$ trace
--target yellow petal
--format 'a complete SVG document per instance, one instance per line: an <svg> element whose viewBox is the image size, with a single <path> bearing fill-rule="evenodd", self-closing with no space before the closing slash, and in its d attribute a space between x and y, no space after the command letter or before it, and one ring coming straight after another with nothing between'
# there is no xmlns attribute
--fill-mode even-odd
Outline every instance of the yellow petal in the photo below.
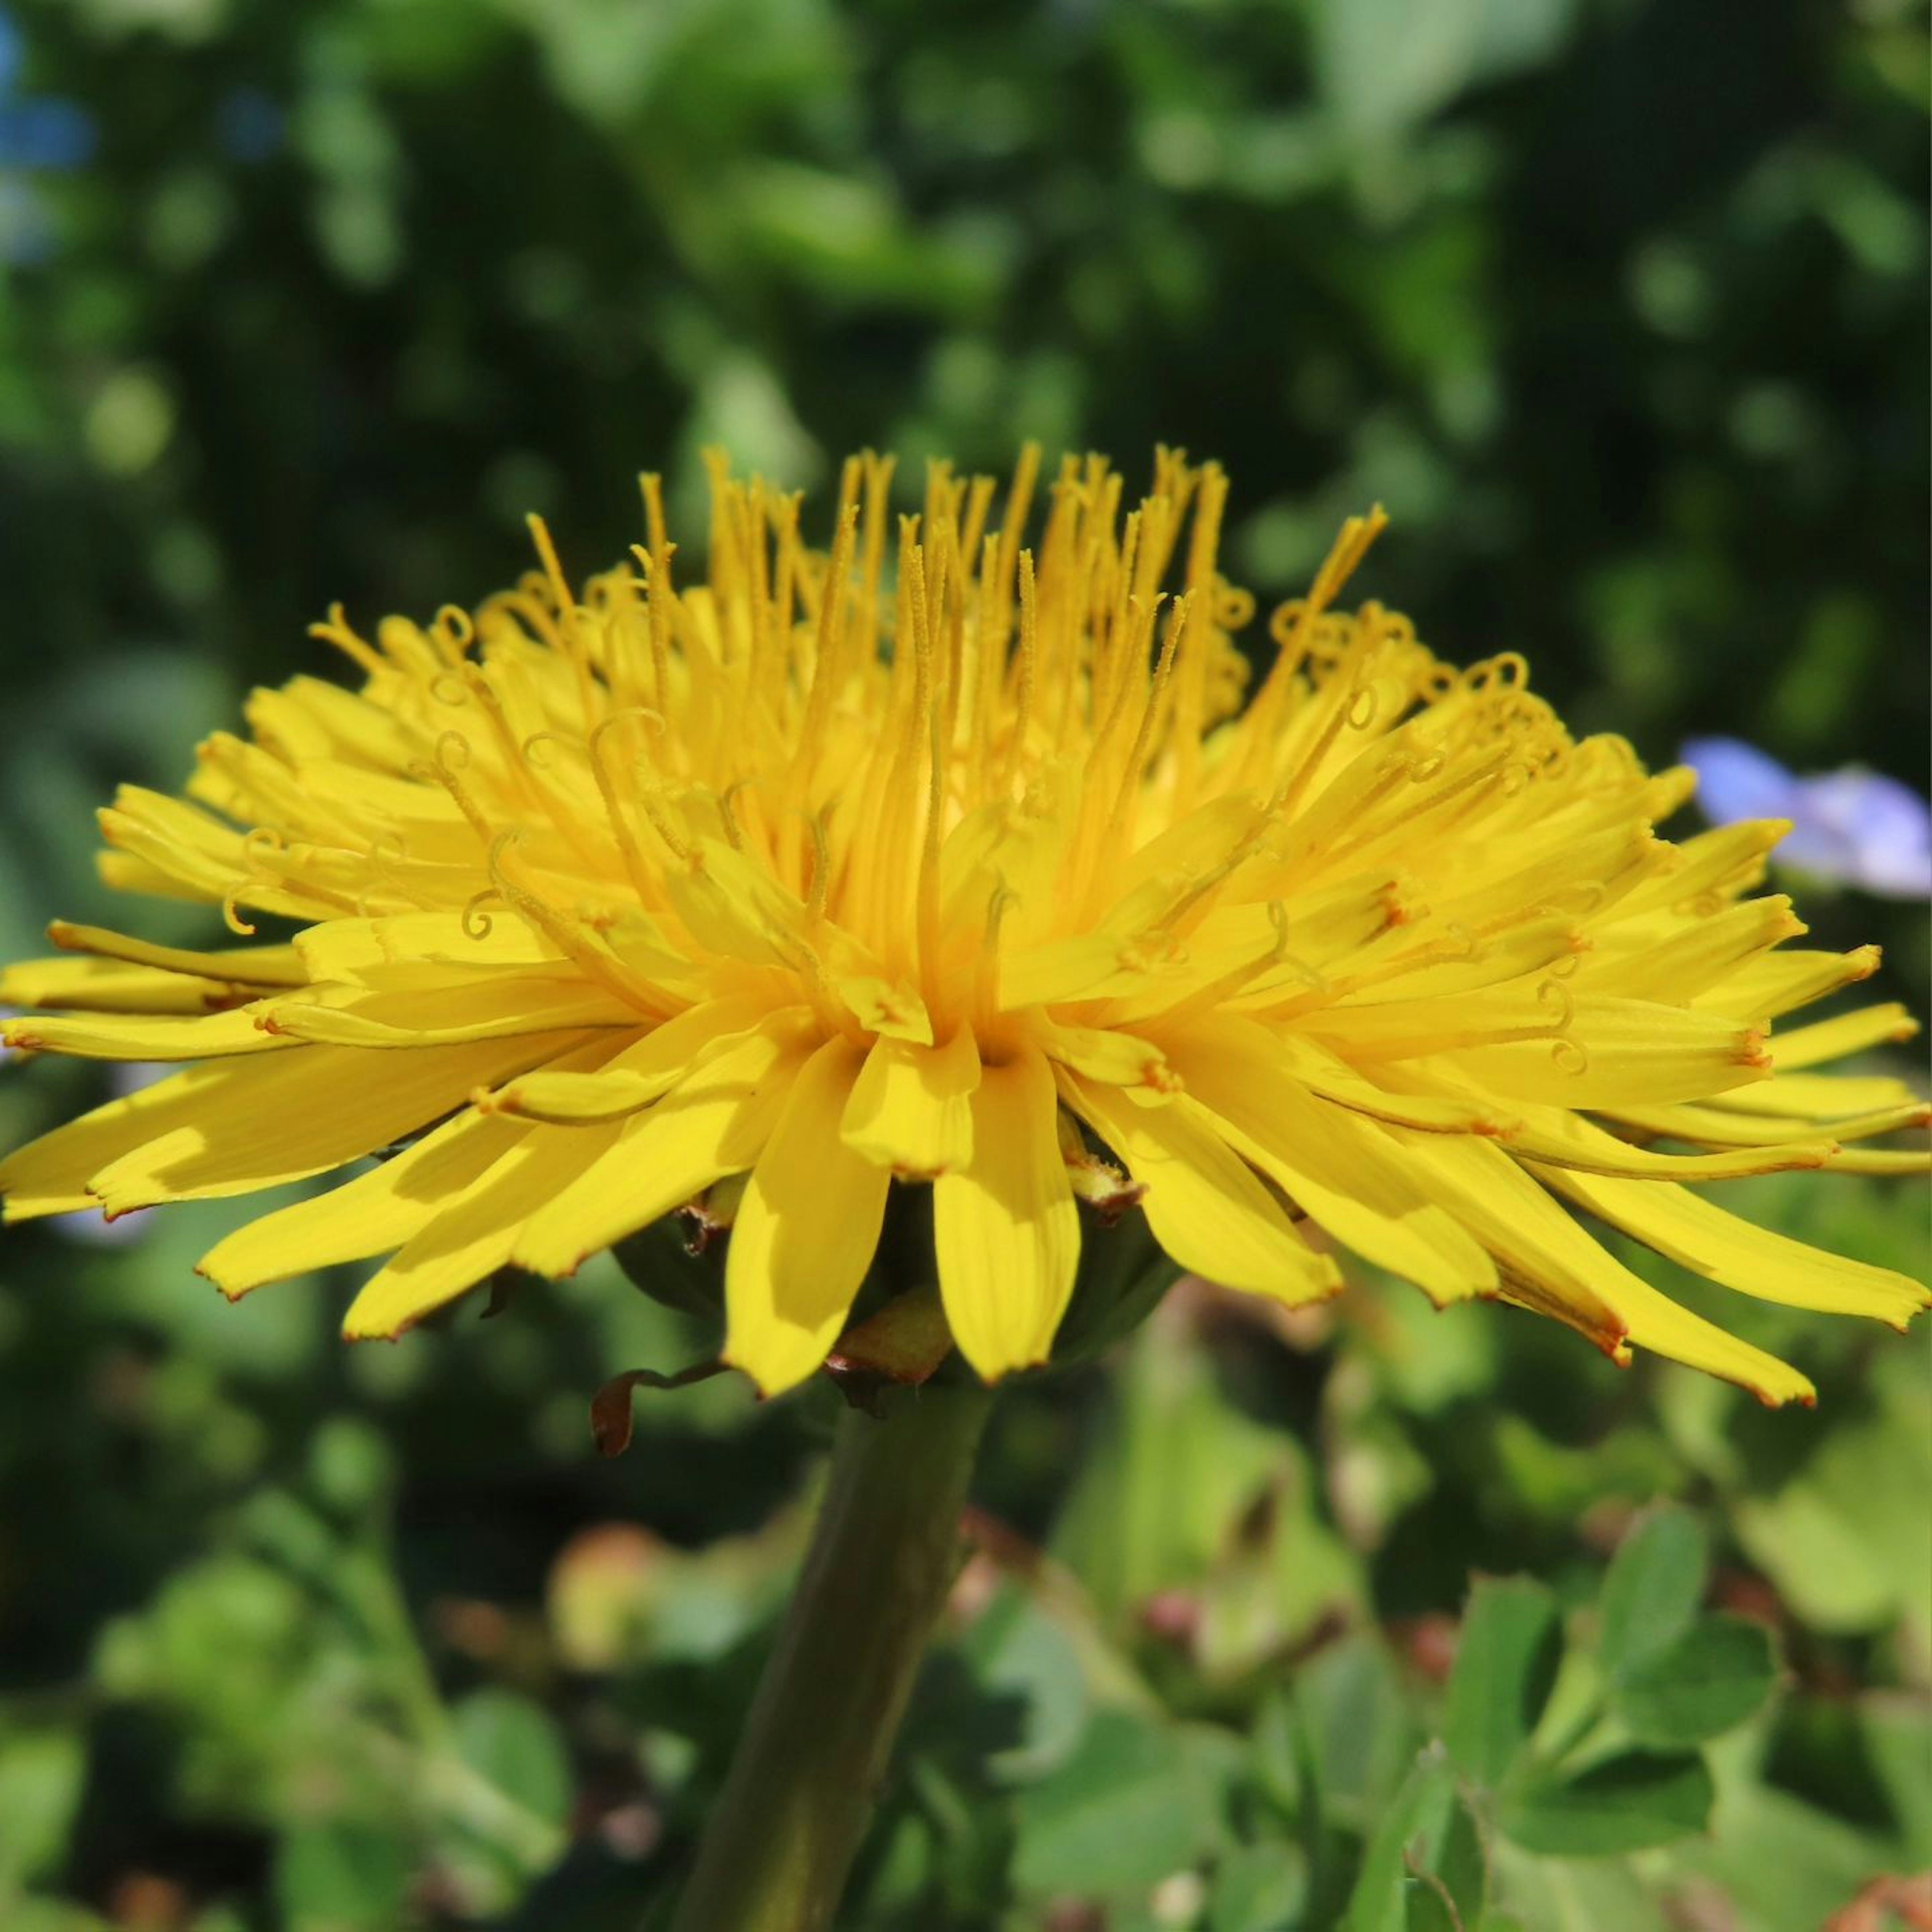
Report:
<svg viewBox="0 0 1932 1932"><path fill-rule="evenodd" d="M1430 1058L1453 1077L1457 1071L1502 1100L1592 1108L1703 1098L1768 1078L1770 1064L1762 1033L1720 1016L1636 1000L1577 995L1562 1037L1453 1048ZM1533 1011L1526 1001L1522 1018L1533 1023Z"/></svg>
<svg viewBox="0 0 1932 1932"><path fill-rule="evenodd" d="M1916 1036L1920 1025L1901 1004L1886 1003L1788 1030L1774 1032L1770 1048L1774 1070L1781 1074L1850 1055L1880 1045L1900 1042Z"/></svg>
<svg viewBox="0 0 1932 1932"><path fill-rule="evenodd" d="M1514 1112L1498 1102L1394 1090L1377 1083L1312 1037L1286 1029L1274 1036L1274 1045L1296 1079L1322 1098L1372 1119L1429 1132L1468 1132L1507 1138L1516 1123Z"/></svg>
<svg viewBox="0 0 1932 1932"><path fill-rule="evenodd" d="M583 1161L580 1172L527 1222L511 1256L516 1264L541 1274L567 1276L590 1256L677 1208L725 1175L751 1166L770 1132L795 1071L806 1058L808 1037L795 1015L782 1013L699 1066L651 1108L626 1119L609 1150Z"/></svg>
<svg viewBox="0 0 1932 1932"><path fill-rule="evenodd" d="M580 1046L584 1036L570 1033L435 1048L395 1056L374 1079L367 1055L347 1049L307 1048L257 1058L232 1068L233 1078L218 1088L211 1084L170 1111L170 1128L88 1174L87 1188L112 1214L174 1199L218 1198L257 1190L322 1172L383 1148L458 1106L475 1086Z"/></svg>
<svg viewBox="0 0 1932 1932"><path fill-rule="evenodd" d="M309 927L292 942L308 978L317 981L360 980L368 969L409 961L443 961L460 966L562 967L559 950L544 934L508 908L496 906L472 915L456 911L416 913L379 917L334 919Z"/></svg>
<svg viewBox="0 0 1932 1932"><path fill-rule="evenodd" d="M1831 1165L1839 1150L1834 1141L1821 1137L1804 1141L1786 1141L1712 1154L1659 1153L1619 1138L1576 1115L1556 1108L1532 1107L1522 1109L1521 1124L1508 1142L1510 1154L1540 1163L1588 1174L1666 1181L1706 1181L1790 1171L1816 1170Z"/></svg>
<svg viewBox="0 0 1932 1932"><path fill-rule="evenodd" d="M1030 1036L1052 1064L1065 1066L1084 1081L1118 1087L1142 1088L1156 1094L1178 1090L1180 1083L1160 1048L1149 1041L1115 1028L1088 1028L1060 1024L1040 1014L1031 1018Z"/></svg>
<svg viewBox="0 0 1932 1932"><path fill-rule="evenodd" d="M200 1118L205 1108L220 1108L231 1090L240 1090L244 1101L265 1070L262 1061L232 1060L201 1064L99 1107L14 1151L0 1162L0 1191L8 1222L98 1208L99 1203L87 1192L86 1182L94 1174L146 1143L167 1136Z"/></svg>
<svg viewBox="0 0 1932 1932"><path fill-rule="evenodd" d="M863 1061L860 1051L842 1039L820 1046L796 1073L776 1124L757 1161L734 1221L727 1262L727 1360L748 1372L766 1395L778 1394L812 1374L836 1340L876 1250L890 1178L886 1168L845 1144L838 1131Z"/></svg>
<svg viewBox="0 0 1932 1932"><path fill-rule="evenodd" d="M1836 1118L1908 1107L1918 1098L1904 1081L1888 1077L1780 1073L1750 1087L1728 1090L1714 1098L1723 1111L1829 1123Z"/></svg>
<svg viewBox="0 0 1932 1932"><path fill-rule="evenodd" d="M1611 1117L1644 1133L1721 1148L1772 1148L1789 1143L1796 1130L1793 1117L1750 1113L1728 1108L1679 1106L1648 1108L1618 1108ZM1820 1138L1837 1144L1932 1125L1932 1109L1924 1102L1912 1102L1862 1114L1820 1120L1810 1130ZM1826 1164L1839 1166L1837 1157Z"/></svg>
<svg viewBox="0 0 1932 1932"><path fill-rule="evenodd" d="M1792 912L1789 897L1777 896L1741 903L1691 922L1670 920L1653 942L1646 943L1648 935L1627 949L1614 943L1620 936L1615 926L1595 951L1582 960L1574 983L1593 992L1640 998L1655 988L1669 988L1671 998L1681 1001L1736 978L1744 964L1808 929ZM1756 1008L1738 1008L1746 1016L1755 1015Z"/></svg>
<svg viewBox="0 0 1932 1932"><path fill-rule="evenodd" d="M752 1030L772 1012L770 1001L761 994L715 1000L685 1011L613 1054L593 1072L547 1067L522 1076L478 1102L485 1109L558 1124L593 1124L619 1119L643 1110L737 1037Z"/></svg>
<svg viewBox="0 0 1932 1932"><path fill-rule="evenodd" d="M1154 1238L1180 1267L1231 1288L1270 1295L1291 1306L1326 1297L1340 1290L1342 1279L1333 1259L1308 1247L1276 1198L1243 1160L1207 1125L1185 1097L1163 1108L1139 1108L1105 1087L1089 1086L1064 1074L1060 1080L1070 1104L1113 1149L1146 1191L1142 1202Z"/></svg>
<svg viewBox="0 0 1932 1932"><path fill-rule="evenodd" d="M1105 930L1075 934L1003 953L999 962L999 990L1002 1004L1010 1009L1145 993L1151 976L1144 964L1134 959L1121 936Z"/></svg>
<svg viewBox="0 0 1932 1932"><path fill-rule="evenodd" d="M232 1300L262 1285L394 1250L410 1240L530 1130L524 1124L465 1110L402 1150L326 1192L262 1216L231 1234L202 1257L196 1269Z"/></svg>
<svg viewBox="0 0 1932 1932"><path fill-rule="evenodd" d="M278 999L256 1009L274 1034L321 1043L362 1048L412 1049L495 1040L566 1028L637 1025L646 1017L578 976L532 976L512 971L464 979L446 968L420 990L371 992L361 986L314 989L304 998Z"/></svg>
<svg viewBox="0 0 1932 1932"><path fill-rule="evenodd" d="M1057 1095L1051 1070L1036 1049L1023 1049L1005 1065L986 1066L972 1102L974 1156L969 1168L943 1175L934 1184L934 1235L944 1305L956 1341L968 1362L986 1380L1046 1360L1072 1288L1081 1248L1078 1213L1058 1143Z"/></svg>
<svg viewBox="0 0 1932 1932"><path fill-rule="evenodd" d="M1913 1314L1932 1304L1926 1289L1900 1274L1834 1254L1754 1225L1678 1186L1547 1169L1531 1164L1546 1184L1690 1270L1759 1298L1809 1310L1868 1316L1904 1329Z"/></svg>
<svg viewBox="0 0 1932 1932"><path fill-rule="evenodd" d="M62 950L170 973L201 976L218 982L256 986L290 986L302 985L308 976L295 946L288 944L200 951L164 946L106 929L57 920L48 928L48 938Z"/></svg>
<svg viewBox="0 0 1932 1932"><path fill-rule="evenodd" d="M1746 890L1763 876L1765 857L1792 828L1789 820L1740 822L1697 835L1676 846L1660 848L1666 862L1618 908L1619 913L1634 915L1685 907L1707 892Z"/></svg>
<svg viewBox="0 0 1932 1932"><path fill-rule="evenodd" d="M1418 1190L1376 1124L1315 1097L1290 1076L1264 1028L1252 1022L1222 1021L1201 1023L1163 1041L1190 1094L1218 1119L1232 1144L1252 1160L1331 1235L1366 1258L1414 1282L1441 1303L1494 1292L1497 1281L1489 1256L1458 1222Z"/></svg>
<svg viewBox="0 0 1932 1932"><path fill-rule="evenodd" d="M1540 1087L1549 1079L1552 1045L1559 1036L1582 1045L1592 1063L1603 1063L1596 1076L1623 1072L1627 1060L1640 1078L1650 1066L1686 1059L1696 1062L1696 1092L1715 1091L1731 1066L1730 1084L1761 1076L1766 1065L1760 1036L1726 1014L1688 1010L1648 1001L1568 992L1558 980L1546 978L1538 982L1423 1000L1366 1000L1318 1006L1297 1016L1293 1024L1354 1060L1365 1054L1391 1060L1477 1053L1509 1069L1522 1060L1524 1076ZM1497 1091L1512 1091L1494 1078L1483 1082Z"/></svg>
<svg viewBox="0 0 1932 1932"><path fill-rule="evenodd" d="M260 1009L253 1006L190 1018L169 1016L70 1018L62 1016L36 1016L0 1023L0 1043L22 1050L52 1052L86 1058L140 1062L178 1062L255 1054L292 1046L295 1042L266 1034L257 1024Z"/></svg>
<svg viewBox="0 0 1932 1932"><path fill-rule="evenodd" d="M1812 1384L1797 1371L1675 1304L1618 1263L1556 1204L1532 1177L1494 1142L1391 1130L1424 1184L1453 1208L1504 1265L1508 1298L1568 1323L1621 1362L1633 1343L1746 1386L1768 1405L1813 1400Z"/></svg>
<svg viewBox="0 0 1932 1932"><path fill-rule="evenodd" d="M1711 1012L1734 1014L1752 1020L1777 1016L1873 975L1880 963L1880 951L1876 946L1866 946L1844 954L1819 951L1783 950L1755 959L1697 998L1694 1004Z"/></svg>
<svg viewBox="0 0 1932 1932"><path fill-rule="evenodd" d="M973 1132L970 1096L980 1080L980 1062L972 1029L962 1024L945 1044L932 1048L881 1036L866 1054L839 1126L844 1145L868 1160L908 1176L930 1177L964 1166L972 1157Z"/></svg>
<svg viewBox="0 0 1932 1932"><path fill-rule="evenodd" d="M531 1127L457 1197L444 1205L360 1291L345 1316L342 1331L346 1340L393 1337L507 1263L522 1227L580 1168L587 1153L594 1155L617 1136L620 1129L555 1129L539 1126Z"/></svg>
<svg viewBox="0 0 1932 1932"><path fill-rule="evenodd" d="M259 988L239 989L232 984L154 968L131 966L110 959L56 958L17 962L0 969L0 1005L105 1013L204 1015L258 996Z"/></svg>
<svg viewBox="0 0 1932 1932"><path fill-rule="evenodd" d="M828 981L839 1000L848 1007L862 1029L884 1036L930 1046L934 1036L930 1015L917 991L903 983L871 974L834 973Z"/></svg>

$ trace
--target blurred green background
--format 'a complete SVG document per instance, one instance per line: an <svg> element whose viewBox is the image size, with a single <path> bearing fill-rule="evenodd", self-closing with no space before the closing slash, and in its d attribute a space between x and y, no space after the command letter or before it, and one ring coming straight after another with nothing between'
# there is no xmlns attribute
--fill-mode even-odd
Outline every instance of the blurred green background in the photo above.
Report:
<svg viewBox="0 0 1932 1932"><path fill-rule="evenodd" d="M524 567L524 512L542 510L580 569L617 557L636 534L635 472L662 466L689 505L710 442L790 486L824 485L861 443L1004 470L1022 435L1142 465L1156 440L1222 459L1234 478L1228 569L1266 597L1298 588L1344 514L1379 499L1396 518L1363 580L1452 658L1520 648L1576 727L1622 731L1654 763L1699 731L1747 736L1802 770L1861 761L1927 786L1926 11L1878 0L12 0L0 14L1 956L35 952L46 916L127 920L92 880L92 809L122 778L171 787L248 684L325 664L303 627L338 597L356 620L476 599ZM1681 1497L1712 1540L1712 1596L1775 1632L1784 1690L1714 1744L1714 1832L1636 1858L1532 1857L1498 1840L1476 1925L1778 1932L1816 1925L1876 1878L1932 1864L1928 1382L1924 1344L1729 1302L1723 1318L1798 1359L1821 1383L1819 1412L1773 1416L1681 1370L1616 1373L1572 1337L1490 1310L1443 1317L1368 1279L1330 1320L1284 1325L1190 1294L1114 1368L1012 1396L984 1473L986 1521L956 1636L928 1673L852 1925L1270 1932L1334 1924L1424 1736L1472 1571L1532 1570L1556 1588L1586 1652L1606 1555L1640 1505ZM615 1463L593 1455L586 1403L609 1375L700 1358L710 1340L603 1270L384 1349L334 1343L343 1281L288 1284L230 1310L187 1270L233 1211L10 1231L0 1245L0 1924L342 1932L411 1925L629 1926L677 1867L716 1779L787 1562L830 1392L762 1409L727 1382L640 1400L638 1442ZM1862 1255L1923 1270L1923 1191L1802 1178L1740 1188L1748 1210ZM1888 994L1924 1004L1924 914L1851 894L1805 902L1824 943L1888 942ZM0 1142L12 1143L98 1095L86 1067L0 1073ZM199 934L181 908L155 905L144 931Z"/></svg>

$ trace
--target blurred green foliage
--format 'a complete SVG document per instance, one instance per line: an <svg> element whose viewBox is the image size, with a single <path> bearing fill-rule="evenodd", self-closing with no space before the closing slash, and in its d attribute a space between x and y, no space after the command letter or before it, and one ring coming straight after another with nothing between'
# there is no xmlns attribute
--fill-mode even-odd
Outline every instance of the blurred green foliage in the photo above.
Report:
<svg viewBox="0 0 1932 1932"><path fill-rule="evenodd" d="M1157 438L1225 460L1235 480L1231 568L1265 593L1294 589L1343 514L1379 498L1397 519L1368 577L1452 658L1520 647L1575 724L1622 730L1657 762L1694 730L1748 736L1802 769L1858 759L1926 784L1928 40L1921 7L1777 0L14 0L24 53L0 112L0 645L9 723L0 786L0 953L30 952L46 915L107 916L87 867L92 808L123 778L172 786L246 684L320 663L301 627L337 597L358 618L472 599L523 567L524 511L544 512L580 567L619 556L635 532L634 470L661 466L690 506L705 443L804 486L862 442L1004 469L1021 435L1139 461ZM977 1550L920 1692L850 1916L862 1928L1811 1928L1880 1877L1932 1864L1932 1558L1924 1346L1726 1298L1722 1316L1815 1375L1820 1410L1772 1416L1686 1371L1614 1372L1564 1333L1364 1281L1334 1316L1282 1324L1190 1290L1113 1364L1009 1399L985 1468ZM628 1928L676 1873L718 1780L798 1542L829 1390L763 1410L728 1381L639 1397L638 1442L620 1462L592 1455L588 1398L620 1370L682 1366L711 1338L600 1268L479 1324L467 1306L394 1350L336 1345L340 1282L291 1283L228 1310L188 1269L234 1214L202 1206L136 1220L122 1243L36 1226L0 1247L0 1924L318 1932L457 1924ZM1739 1187L1749 1212L1874 1259L1923 1268L1923 1201L1876 1184L1794 1178ZM1808 908L1824 944L1887 939L1898 994L1923 997L1922 919L1851 897ZM0 1083L0 1140L11 1144L96 1096L92 1070L46 1065ZM92 155L59 170L8 152L10 114L25 100L67 100L92 118ZM146 930L186 935L190 915L157 904Z"/></svg>

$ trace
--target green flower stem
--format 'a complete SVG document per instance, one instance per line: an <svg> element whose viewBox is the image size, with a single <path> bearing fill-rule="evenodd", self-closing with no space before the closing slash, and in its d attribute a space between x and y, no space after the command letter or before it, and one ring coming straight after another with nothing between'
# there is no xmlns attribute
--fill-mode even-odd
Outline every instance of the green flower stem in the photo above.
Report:
<svg viewBox="0 0 1932 1932"><path fill-rule="evenodd" d="M920 1661L957 1570L960 1514L992 1396L980 1388L928 1388L899 1396L884 1421L852 1410L841 1418L830 1478L803 1570L674 1922L674 1932L816 1932L830 1925L852 1861L872 1817Z"/></svg>

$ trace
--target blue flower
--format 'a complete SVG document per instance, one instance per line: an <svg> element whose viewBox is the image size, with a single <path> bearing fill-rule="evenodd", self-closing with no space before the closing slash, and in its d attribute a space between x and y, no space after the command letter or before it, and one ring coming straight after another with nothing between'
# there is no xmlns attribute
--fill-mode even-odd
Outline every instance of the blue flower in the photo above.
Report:
<svg viewBox="0 0 1932 1932"><path fill-rule="evenodd" d="M38 172L73 170L86 164L94 153L98 133L93 118L79 104L65 98L24 95L17 91L25 58L24 38L10 13L0 7L0 262L25 264L43 260L54 251L56 238L45 208L26 176Z"/></svg>
<svg viewBox="0 0 1932 1932"><path fill-rule="evenodd" d="M221 145L231 158L244 165L255 166L271 158L284 144L286 120L281 109L271 97L257 88L241 87L231 91L220 103L216 122Z"/></svg>
<svg viewBox="0 0 1932 1932"><path fill-rule="evenodd" d="M1786 818L1793 828L1778 849L1778 860L1784 866L1884 897L1932 899L1932 805L1897 779L1855 767L1810 776L1796 776L1763 751L1736 739L1713 737L1688 741L1682 756L1698 772L1700 806L1714 825L1767 818Z"/></svg>

